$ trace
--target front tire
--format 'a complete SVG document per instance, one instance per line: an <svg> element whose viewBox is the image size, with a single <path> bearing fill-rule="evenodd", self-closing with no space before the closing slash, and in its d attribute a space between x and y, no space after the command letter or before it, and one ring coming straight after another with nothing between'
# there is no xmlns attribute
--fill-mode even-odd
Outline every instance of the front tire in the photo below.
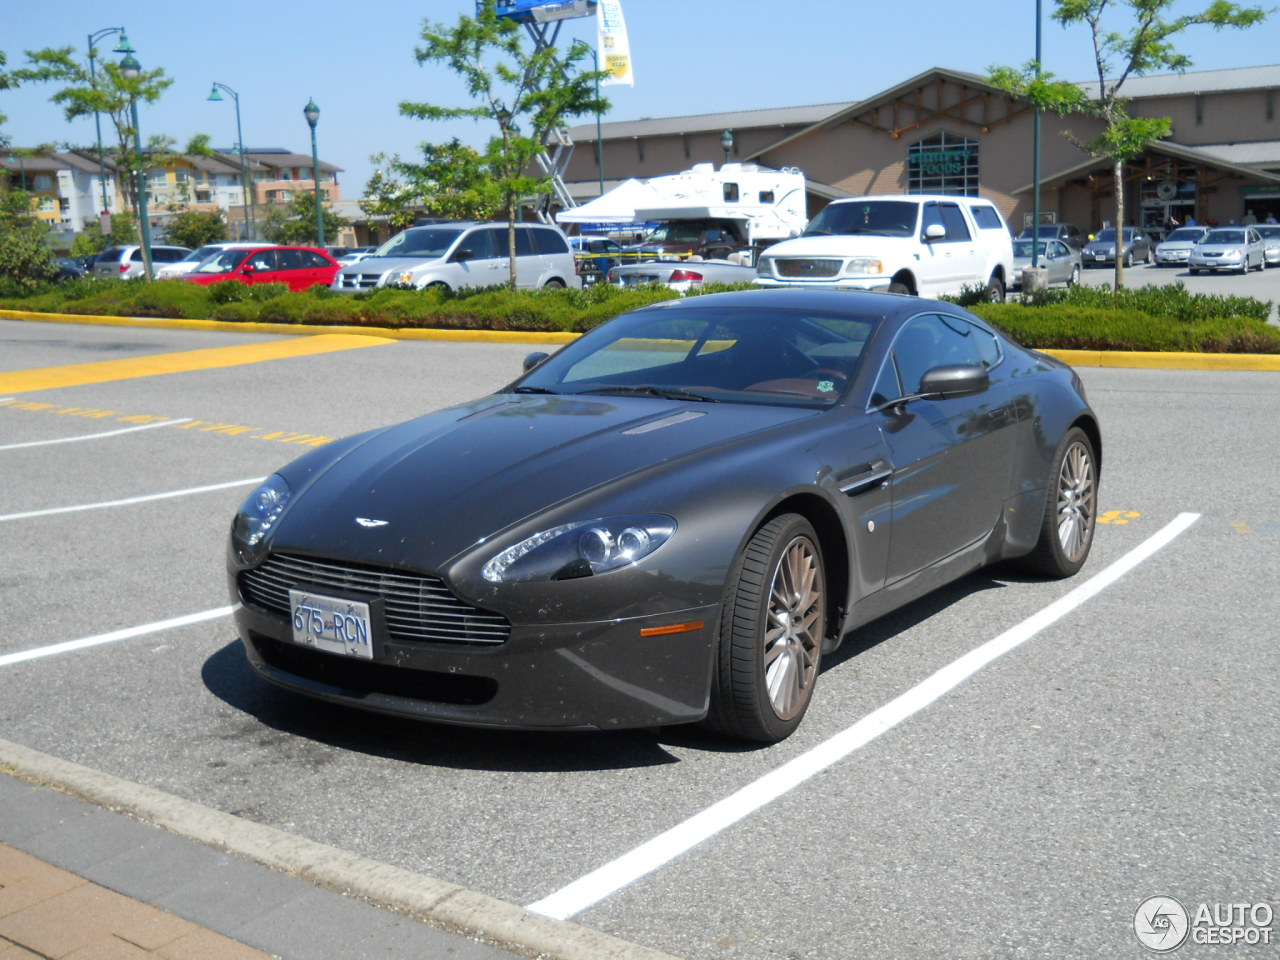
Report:
<svg viewBox="0 0 1280 960"><path fill-rule="evenodd" d="M708 726L720 733L740 739L768 743L782 741L797 728L810 703L819 668L827 618L824 564L818 539L810 523L798 514L785 514L775 518L757 530L731 568L721 612L718 660L713 678Z"/></svg>
<svg viewBox="0 0 1280 960"><path fill-rule="evenodd" d="M997 303L1005 301L1005 287L1003 282L998 276L994 275L989 280L984 291L984 298L986 302Z"/></svg>
<svg viewBox="0 0 1280 960"><path fill-rule="evenodd" d="M1051 471L1040 535L1036 547L1023 561L1023 566L1030 572L1053 578L1071 577L1083 566L1090 550L1096 523L1099 477L1093 444L1083 430L1072 427L1061 441Z"/></svg>

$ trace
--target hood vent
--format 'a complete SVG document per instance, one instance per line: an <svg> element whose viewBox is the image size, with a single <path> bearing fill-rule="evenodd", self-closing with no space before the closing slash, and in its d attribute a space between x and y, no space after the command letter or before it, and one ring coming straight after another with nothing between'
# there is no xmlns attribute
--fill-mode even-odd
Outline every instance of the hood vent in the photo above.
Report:
<svg viewBox="0 0 1280 960"><path fill-rule="evenodd" d="M623 435L636 435L643 434L705 416L705 412L688 411L669 416L633 427L623 431Z"/></svg>

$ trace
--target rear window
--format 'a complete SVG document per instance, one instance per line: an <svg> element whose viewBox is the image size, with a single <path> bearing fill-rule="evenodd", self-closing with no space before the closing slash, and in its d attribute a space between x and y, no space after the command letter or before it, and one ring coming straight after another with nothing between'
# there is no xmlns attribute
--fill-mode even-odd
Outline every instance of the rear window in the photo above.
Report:
<svg viewBox="0 0 1280 960"><path fill-rule="evenodd" d="M180 248L154 248L152 251L152 258L154 262L177 262L183 260L187 255L188 251Z"/></svg>
<svg viewBox="0 0 1280 960"><path fill-rule="evenodd" d="M998 212L993 206L984 205L971 205L970 210L979 229L1004 229L1004 224ZM1056 232L1055 228L1049 227L1047 231L1040 235L1053 237Z"/></svg>
<svg viewBox="0 0 1280 960"><path fill-rule="evenodd" d="M94 263L110 263L119 262L127 247L117 246L107 248L96 257Z"/></svg>

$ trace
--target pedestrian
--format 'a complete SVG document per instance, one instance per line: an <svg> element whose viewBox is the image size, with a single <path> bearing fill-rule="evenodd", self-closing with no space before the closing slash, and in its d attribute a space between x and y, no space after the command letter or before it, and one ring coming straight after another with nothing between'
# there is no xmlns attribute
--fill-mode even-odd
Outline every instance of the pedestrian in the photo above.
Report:
<svg viewBox="0 0 1280 960"><path fill-rule="evenodd" d="M1242 218L1241 225L1248 226L1254 225L1258 222L1256 216L1251 208L1247 208L1244 217Z"/></svg>
<svg viewBox="0 0 1280 960"><path fill-rule="evenodd" d="M1270 224L1277 224L1277 219L1274 213L1270 212L1269 211L1265 219L1265 223Z"/></svg>

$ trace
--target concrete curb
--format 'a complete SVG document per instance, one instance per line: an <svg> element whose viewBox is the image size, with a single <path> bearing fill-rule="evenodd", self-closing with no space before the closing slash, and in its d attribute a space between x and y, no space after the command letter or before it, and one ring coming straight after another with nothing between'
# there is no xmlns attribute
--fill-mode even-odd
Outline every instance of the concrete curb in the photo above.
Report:
<svg viewBox="0 0 1280 960"><path fill-rule="evenodd" d="M60 759L5 740L0 740L0 768L22 779L51 787L116 812L124 813L187 838L334 891L423 920L438 927L478 939L507 950L555 960L679 960L671 955L565 921L554 920L462 887L359 856L101 772Z"/></svg>
<svg viewBox="0 0 1280 960"><path fill-rule="evenodd" d="M0 319L99 325L292 335L340 334L374 336L393 339L499 343L562 344L574 341L580 334L525 331L496 331L338 326L302 326L291 324L242 323L198 320L149 319L38 313L26 311L0 310ZM1049 354L1077 367L1123 367L1127 368L1280 371L1280 355L1260 354L1206 354L1186 352L1152 352L1085 350L1044 350Z"/></svg>

